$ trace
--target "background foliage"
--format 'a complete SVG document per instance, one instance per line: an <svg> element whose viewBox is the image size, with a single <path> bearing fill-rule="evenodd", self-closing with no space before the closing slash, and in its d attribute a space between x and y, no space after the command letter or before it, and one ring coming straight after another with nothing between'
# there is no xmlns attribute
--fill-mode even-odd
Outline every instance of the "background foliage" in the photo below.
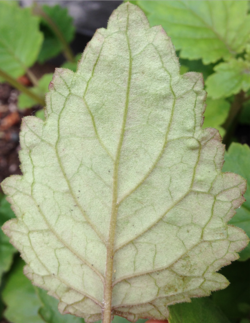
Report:
<svg viewBox="0 0 250 323"><path fill-rule="evenodd" d="M237 130L245 124L250 131L250 24L249 1L225 1L130 1L140 6L144 11L152 26L161 24L171 38L178 53L182 73L193 71L202 73L208 95L203 127L213 127L219 130L227 149L223 171L236 173L247 179L248 187L245 197L246 201L237 211L230 223L241 228L250 236L250 151L249 146L240 142L237 136ZM24 109L39 105L37 116L43 118L44 97L53 74L46 74L38 80L29 68L36 62L43 63L62 52L66 59L63 67L75 70L81 54L74 56L69 44L74 38L73 20L65 9L59 6L35 5L31 8L21 9L15 1L0 1L0 82L6 81L21 92L18 98L19 109ZM23 274L23 262L4 234L0 230L0 273L1 285L0 316L12 323L39 323L43 322L54 323L81 323L83 319L67 315L62 316L57 310L57 301L38 288L33 286ZM250 323L250 245L240 253L240 260L222 270L222 274L226 276L232 284L223 291L214 292L210 298L194 299L191 303L179 304L171 307L170 323ZM14 216L5 197L0 196L0 225ZM33 86L28 88L16 80L25 74L30 80ZM114 323L124 323L126 319L115 317Z"/></svg>

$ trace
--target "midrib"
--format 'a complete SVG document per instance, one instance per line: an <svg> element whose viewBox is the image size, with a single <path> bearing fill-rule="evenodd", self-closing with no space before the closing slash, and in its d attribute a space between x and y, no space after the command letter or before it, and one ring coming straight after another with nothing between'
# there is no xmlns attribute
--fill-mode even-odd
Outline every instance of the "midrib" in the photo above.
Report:
<svg viewBox="0 0 250 323"><path fill-rule="evenodd" d="M114 249L114 245L116 229L117 216L118 206L117 202L118 180L118 174L119 164L124 135L127 118L129 99L131 80L131 73L132 67L131 52L129 40L127 31L128 29L129 18L129 14L127 11L127 18L126 37L128 46L129 58L129 70L127 88L126 99L122 125L121 132L117 149L116 157L114 163L113 187L112 202L112 208L110 222L109 233L109 237L107 243L107 248L106 269L104 281L104 300L103 319L102 323L110 323L112 316L112 289L113 267Z"/></svg>

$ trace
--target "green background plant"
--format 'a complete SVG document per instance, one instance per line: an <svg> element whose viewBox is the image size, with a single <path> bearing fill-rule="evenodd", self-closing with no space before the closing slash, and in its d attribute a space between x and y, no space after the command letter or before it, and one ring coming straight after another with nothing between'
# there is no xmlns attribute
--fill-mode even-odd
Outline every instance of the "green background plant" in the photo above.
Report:
<svg viewBox="0 0 250 323"><path fill-rule="evenodd" d="M250 32L249 3L245 1L175 1L132 1L143 9L152 26L162 24L178 51L182 72L195 71L203 74L208 95L204 126L218 129L228 149L223 170L234 172L246 178L250 186L250 154L248 146L236 142L235 129L242 124L250 125L250 73L249 36ZM41 14L33 8L22 9L14 2L0 1L0 75L2 83L7 73L9 83L18 88L18 84L14 82L20 75L27 74L34 85L19 96L19 109L31 107L37 104L44 105L44 97L52 75L46 75L38 81L29 69L36 61L43 62L61 52L65 54L67 61L63 66L75 71L80 55L74 58L68 44L74 37L74 29L71 18L65 9L58 6L52 7L43 6L42 9L56 25L62 38L53 32L53 28ZM64 323L80 323L84 320L67 315L61 318L56 309L57 303L36 287L33 287L22 273L23 262L15 254L15 249L9 244L8 238L0 231L0 273L2 277L0 314L14 323L35 322ZM211 299L196 299L189 304L174 305L171 310L170 323L223 323L227 322L238 323L250 323L250 287L249 280L250 246L241 252L239 261L225 268L221 271L232 283L227 289L213 293ZM249 185L245 195L246 201L231 220L231 224L244 229L250 237L250 197ZM13 213L4 197L0 199L0 224L13 217ZM116 317L113 322L120 323L125 322L125 319Z"/></svg>

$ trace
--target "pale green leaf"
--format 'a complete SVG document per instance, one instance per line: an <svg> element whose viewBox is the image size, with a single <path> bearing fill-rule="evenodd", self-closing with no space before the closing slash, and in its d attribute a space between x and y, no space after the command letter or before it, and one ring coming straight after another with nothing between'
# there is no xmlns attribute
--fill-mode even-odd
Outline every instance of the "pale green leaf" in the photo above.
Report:
<svg viewBox="0 0 250 323"><path fill-rule="evenodd" d="M20 137L22 149L20 155L23 176L13 176L5 180L2 185L12 204L18 218L4 224L4 230L21 252L26 262L25 273L37 285L49 291L50 295L60 299L59 306L60 313L70 313L82 317L89 322L95 322L103 317L103 323L110 323L113 315L122 316L132 321L142 318L164 319L169 316L168 305L188 301L190 297L207 296L213 290L225 288L228 284L227 280L216 271L238 258L237 252L247 246L248 238L242 230L225 224L244 200L242 196L246 188L245 180L238 175L221 173L224 150L217 130L209 128L202 131L205 94L201 75L196 73L179 74L179 63L170 39L161 27L150 28L144 14L138 7L128 3L120 6L111 16L107 29L99 29L87 47L75 73L66 69L57 69L50 86L47 102L45 122L34 117L24 117Z"/></svg>
<svg viewBox="0 0 250 323"><path fill-rule="evenodd" d="M250 62L239 59L233 59L226 63L222 63L217 65L214 69L216 73L212 74L206 81L208 95L214 99L222 98L231 96L231 95L239 93L241 90L246 91L250 89Z"/></svg>
<svg viewBox="0 0 250 323"><path fill-rule="evenodd" d="M74 38L75 30L73 23L73 17L69 16L67 8L63 8L62 6L58 5L53 6L43 5L42 9L45 10L44 11L57 27L67 42L71 42ZM44 35L44 39L41 50L38 57L38 61L42 63L47 60L59 54L63 49L62 43L60 41L54 33L47 21L41 17L41 29Z"/></svg>
<svg viewBox="0 0 250 323"><path fill-rule="evenodd" d="M32 92L42 97L44 97L48 90L49 85L52 79L53 74L49 73L42 76L42 77L39 81L37 86L31 89ZM31 98L27 95L23 93L21 93L18 98L18 108L21 109L29 108L34 106L37 105L37 101Z"/></svg>
<svg viewBox="0 0 250 323"><path fill-rule="evenodd" d="M28 68L36 61L42 42L43 37L39 30L39 18L32 16L31 12L29 8L22 9L16 5L12 5L12 1L0 1L0 69L1 69L13 77L18 77L24 74Z"/></svg>
<svg viewBox="0 0 250 323"><path fill-rule="evenodd" d="M233 172L240 175L247 180L247 189L244 195L246 201L241 207L237 209L236 215L231 219L230 223L243 229L247 234L250 238L250 174L249 170L250 160L250 150L249 146L233 143L230 147L228 151L225 155L225 163L223 167L223 171L226 172L232 171ZM241 252L240 260L245 260L250 258L250 244Z"/></svg>
<svg viewBox="0 0 250 323"><path fill-rule="evenodd" d="M201 298L199 299L193 299L191 303L176 304L176 305L170 307L170 314L169 323L231 323L227 318L222 312L210 299L206 298Z"/></svg>
<svg viewBox="0 0 250 323"><path fill-rule="evenodd" d="M1 229L0 230L0 284L1 282L2 274L10 269L11 263L12 265L13 256L16 251L16 250L9 242L9 238L3 233ZM9 220L14 217L14 214L10 207L10 205L2 195L0 195L0 226L1 226L8 220Z"/></svg>
<svg viewBox="0 0 250 323"><path fill-rule="evenodd" d="M2 295L3 300L7 307L4 313L4 317L10 322L15 323L44 323L44 320L39 316L38 311L42 305L35 291L34 287L28 279L23 273L23 269L24 263L20 260L16 264L9 276L4 289Z"/></svg>
<svg viewBox="0 0 250 323"><path fill-rule="evenodd" d="M227 59L236 54L242 52L247 43L250 31L250 15L247 14L248 8L248 1L223 0L217 1L198 1L196 0L192 1L186 0L180 1L176 0L172 1L137 1L137 3L146 13L152 26L161 24L171 38L177 50L181 49L181 57L192 59L202 58L205 64L217 61L222 58Z"/></svg>
<svg viewBox="0 0 250 323"><path fill-rule="evenodd" d="M225 121L228 115L228 114L230 107L230 103L223 99L213 100L209 98L208 98L206 102L206 110L204 114L205 120L204 118L203 128L211 127L217 129L222 137L224 136L225 132L224 128L220 127Z"/></svg>
<svg viewBox="0 0 250 323"><path fill-rule="evenodd" d="M24 323L28 322L33 323L84 323L83 319L75 317L71 315L63 315L58 312L58 301L39 288L34 287L28 279L23 273L23 269L24 265L23 261L19 260L10 274L3 292L3 299L7 307L4 315L11 323Z"/></svg>

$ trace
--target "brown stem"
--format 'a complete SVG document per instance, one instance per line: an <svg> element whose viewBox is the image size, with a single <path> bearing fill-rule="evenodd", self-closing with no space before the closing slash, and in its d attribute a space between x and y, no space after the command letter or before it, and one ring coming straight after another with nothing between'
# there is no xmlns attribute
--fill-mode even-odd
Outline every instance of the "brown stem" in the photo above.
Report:
<svg viewBox="0 0 250 323"><path fill-rule="evenodd" d="M230 109L229 114L225 122L222 126L226 131L226 134L223 140L227 147L228 147L231 142L231 139L233 135L238 122L238 119L243 106L243 104L246 100L244 91L242 91L235 95L234 101L233 101Z"/></svg>
<svg viewBox="0 0 250 323"><path fill-rule="evenodd" d="M61 43L63 47L64 54L67 60L71 62L75 62L75 59L72 51L63 35L58 27L55 23L46 13L42 8L40 5L35 2L34 1L33 13L43 18L47 22L58 39Z"/></svg>
<svg viewBox="0 0 250 323"><path fill-rule="evenodd" d="M43 98L29 90L28 88L24 86L15 79L6 73L2 70L0 68L0 77L4 78L8 83L20 91L24 93L28 96L34 100L39 104L43 106L45 106L45 102Z"/></svg>

